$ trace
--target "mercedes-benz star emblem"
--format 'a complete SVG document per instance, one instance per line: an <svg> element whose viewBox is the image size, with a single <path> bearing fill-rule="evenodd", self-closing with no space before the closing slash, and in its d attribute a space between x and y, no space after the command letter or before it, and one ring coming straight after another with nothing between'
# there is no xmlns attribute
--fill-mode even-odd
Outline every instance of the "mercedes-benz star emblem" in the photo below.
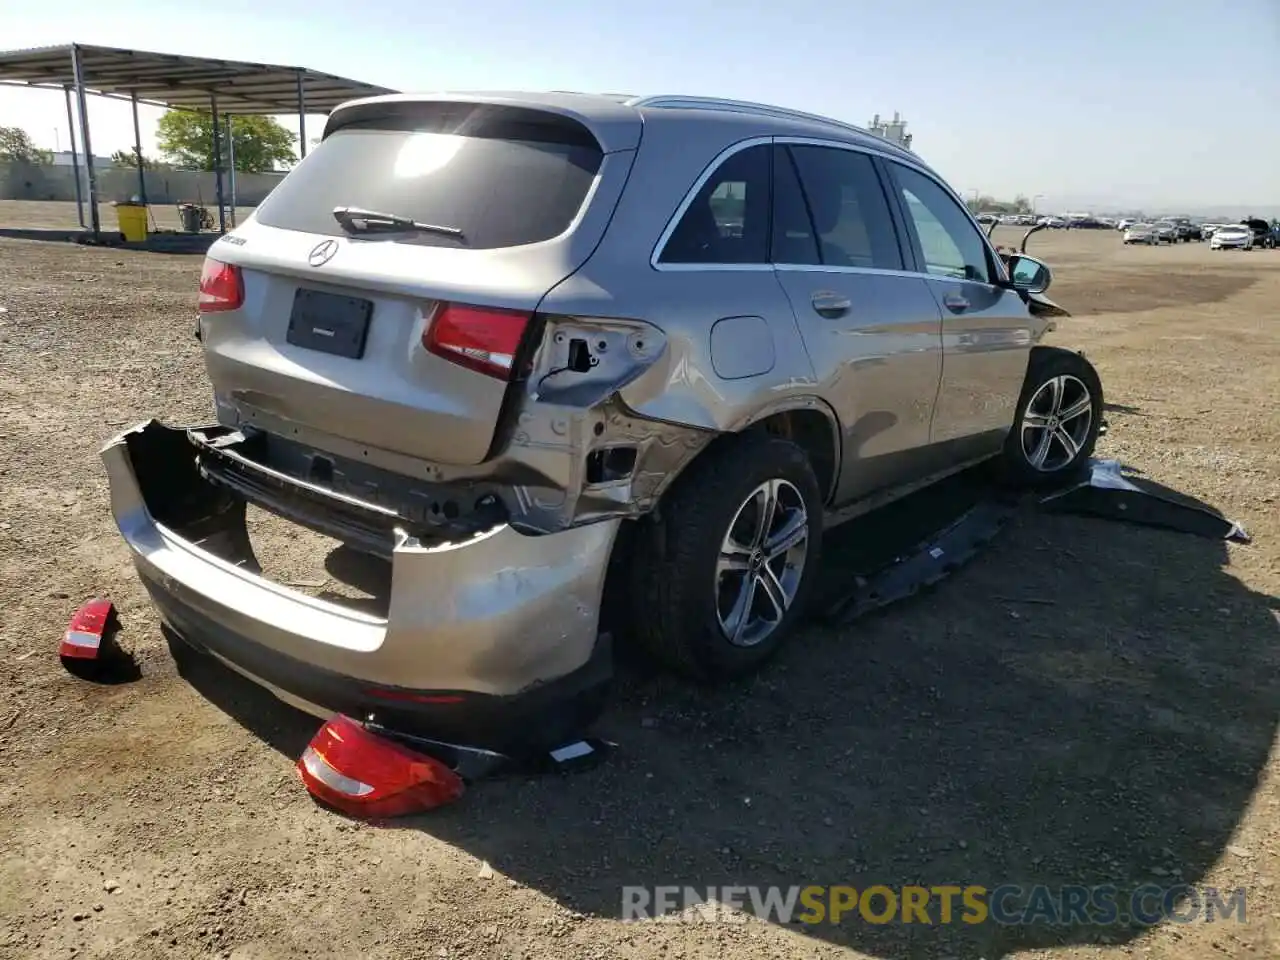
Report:
<svg viewBox="0 0 1280 960"><path fill-rule="evenodd" d="M334 239L330 239L320 243L311 250L308 257L308 263L313 267L318 267L328 262L336 253L339 247L338 241Z"/></svg>

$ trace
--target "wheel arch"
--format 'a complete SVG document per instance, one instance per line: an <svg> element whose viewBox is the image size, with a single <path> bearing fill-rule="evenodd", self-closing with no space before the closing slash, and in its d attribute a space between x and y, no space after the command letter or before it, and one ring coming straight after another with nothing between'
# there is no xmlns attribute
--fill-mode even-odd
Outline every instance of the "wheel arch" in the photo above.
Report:
<svg viewBox="0 0 1280 960"><path fill-rule="evenodd" d="M1047 344L1035 344L1031 349L1028 364L1027 376L1030 376L1032 365L1053 355L1064 355L1076 357L1090 368L1098 380L1099 388L1102 388L1102 379L1096 367L1082 350L1073 350L1063 347Z"/></svg>
<svg viewBox="0 0 1280 960"><path fill-rule="evenodd" d="M842 432L838 416L832 407L820 397L809 395L792 395L758 407L734 421L724 435L734 435L749 430L761 430L794 442L806 452L817 478L826 503L830 502L837 488L842 458Z"/></svg>

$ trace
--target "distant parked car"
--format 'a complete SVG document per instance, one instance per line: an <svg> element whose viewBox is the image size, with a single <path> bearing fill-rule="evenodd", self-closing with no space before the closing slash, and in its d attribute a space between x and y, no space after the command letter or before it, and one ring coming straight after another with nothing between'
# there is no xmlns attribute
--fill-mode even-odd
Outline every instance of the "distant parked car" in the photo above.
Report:
<svg viewBox="0 0 1280 960"><path fill-rule="evenodd" d="M1134 244L1157 245L1160 241L1154 226L1148 223L1132 223L1123 231L1122 239L1124 244Z"/></svg>
<svg viewBox="0 0 1280 960"><path fill-rule="evenodd" d="M1047 227L1056 229L1066 227L1068 222L1060 217L1047 216L1039 219L1038 223Z"/></svg>
<svg viewBox="0 0 1280 960"><path fill-rule="evenodd" d="M1210 249L1214 250L1227 249L1235 249L1252 250L1254 246L1254 231L1247 224L1230 224L1221 226L1214 232L1210 240Z"/></svg>
<svg viewBox="0 0 1280 960"><path fill-rule="evenodd" d="M1178 225L1170 221L1159 221L1152 225L1158 242L1176 243L1180 238L1180 231Z"/></svg>
<svg viewBox="0 0 1280 960"><path fill-rule="evenodd" d="M1216 223L1205 223L1200 226L1201 241L1211 239L1214 233L1221 225Z"/></svg>

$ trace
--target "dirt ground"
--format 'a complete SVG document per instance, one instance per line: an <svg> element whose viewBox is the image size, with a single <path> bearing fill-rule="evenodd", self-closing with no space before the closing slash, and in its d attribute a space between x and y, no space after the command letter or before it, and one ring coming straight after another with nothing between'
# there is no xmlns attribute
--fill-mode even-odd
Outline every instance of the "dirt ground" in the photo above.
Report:
<svg viewBox="0 0 1280 960"><path fill-rule="evenodd" d="M80 227L75 203L42 201L0 201L0 228L52 230L71 230ZM150 230L177 231L181 229L181 220L176 204L154 204L149 207L149 226ZM100 228L105 232L115 231L117 227L116 211L111 203L99 203ZM216 224L217 216L216 198L209 197L204 202ZM236 207L236 214L240 223L254 211L252 207ZM230 226L232 217L229 205L225 214ZM89 206L85 206L85 220L89 221Z"/></svg>
<svg viewBox="0 0 1280 960"><path fill-rule="evenodd" d="M1105 379L1111 429L1098 451L1217 506L1255 535L1246 546L1097 520L1023 512L986 552L933 591L842 631L813 627L755 679L711 692L665 677L626 673L598 731L621 746L605 766L571 777L513 778L477 784L458 805L387 827L350 822L313 804L292 766L317 724L216 667L188 662L180 675L110 517L98 445L122 427L155 414L174 422L208 418L212 405L192 329L199 258L0 239L0 665L0 957L469 958L892 958L1277 957L1280 949L1280 791L1280 624L1280 251L1211 253L1204 244L1125 249L1113 231L1038 234L1031 243L1057 269L1052 295L1077 315L1062 322L1053 342L1086 349ZM1115 884L1124 889L1146 881L1247 889L1247 920L1140 927L871 924L855 916L835 925L621 923L621 885ZM71 678L55 658L56 641L77 604L98 593L116 601L140 676L106 687ZM0 203L0 226L28 226L42 204Z"/></svg>

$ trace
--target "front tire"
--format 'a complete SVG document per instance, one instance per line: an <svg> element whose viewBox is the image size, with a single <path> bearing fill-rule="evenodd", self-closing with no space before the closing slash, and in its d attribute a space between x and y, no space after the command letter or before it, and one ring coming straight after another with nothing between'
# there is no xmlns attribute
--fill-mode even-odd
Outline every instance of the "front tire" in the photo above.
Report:
<svg viewBox="0 0 1280 960"><path fill-rule="evenodd" d="M1006 440L1002 456L1004 471L1008 479L1017 486L1036 487L1053 485L1076 473L1091 457L1098 438L1103 408L1103 394L1101 382L1094 367L1080 354L1056 348L1037 348L1033 352L1017 407L1013 426Z"/></svg>
<svg viewBox="0 0 1280 960"><path fill-rule="evenodd" d="M751 432L724 438L698 458L673 485L659 505L658 518L646 518L637 532L631 579L631 625L636 640L661 664L697 680L724 680L754 671L782 647L801 619L816 580L821 549L823 497L809 459L799 445L762 433Z"/></svg>

